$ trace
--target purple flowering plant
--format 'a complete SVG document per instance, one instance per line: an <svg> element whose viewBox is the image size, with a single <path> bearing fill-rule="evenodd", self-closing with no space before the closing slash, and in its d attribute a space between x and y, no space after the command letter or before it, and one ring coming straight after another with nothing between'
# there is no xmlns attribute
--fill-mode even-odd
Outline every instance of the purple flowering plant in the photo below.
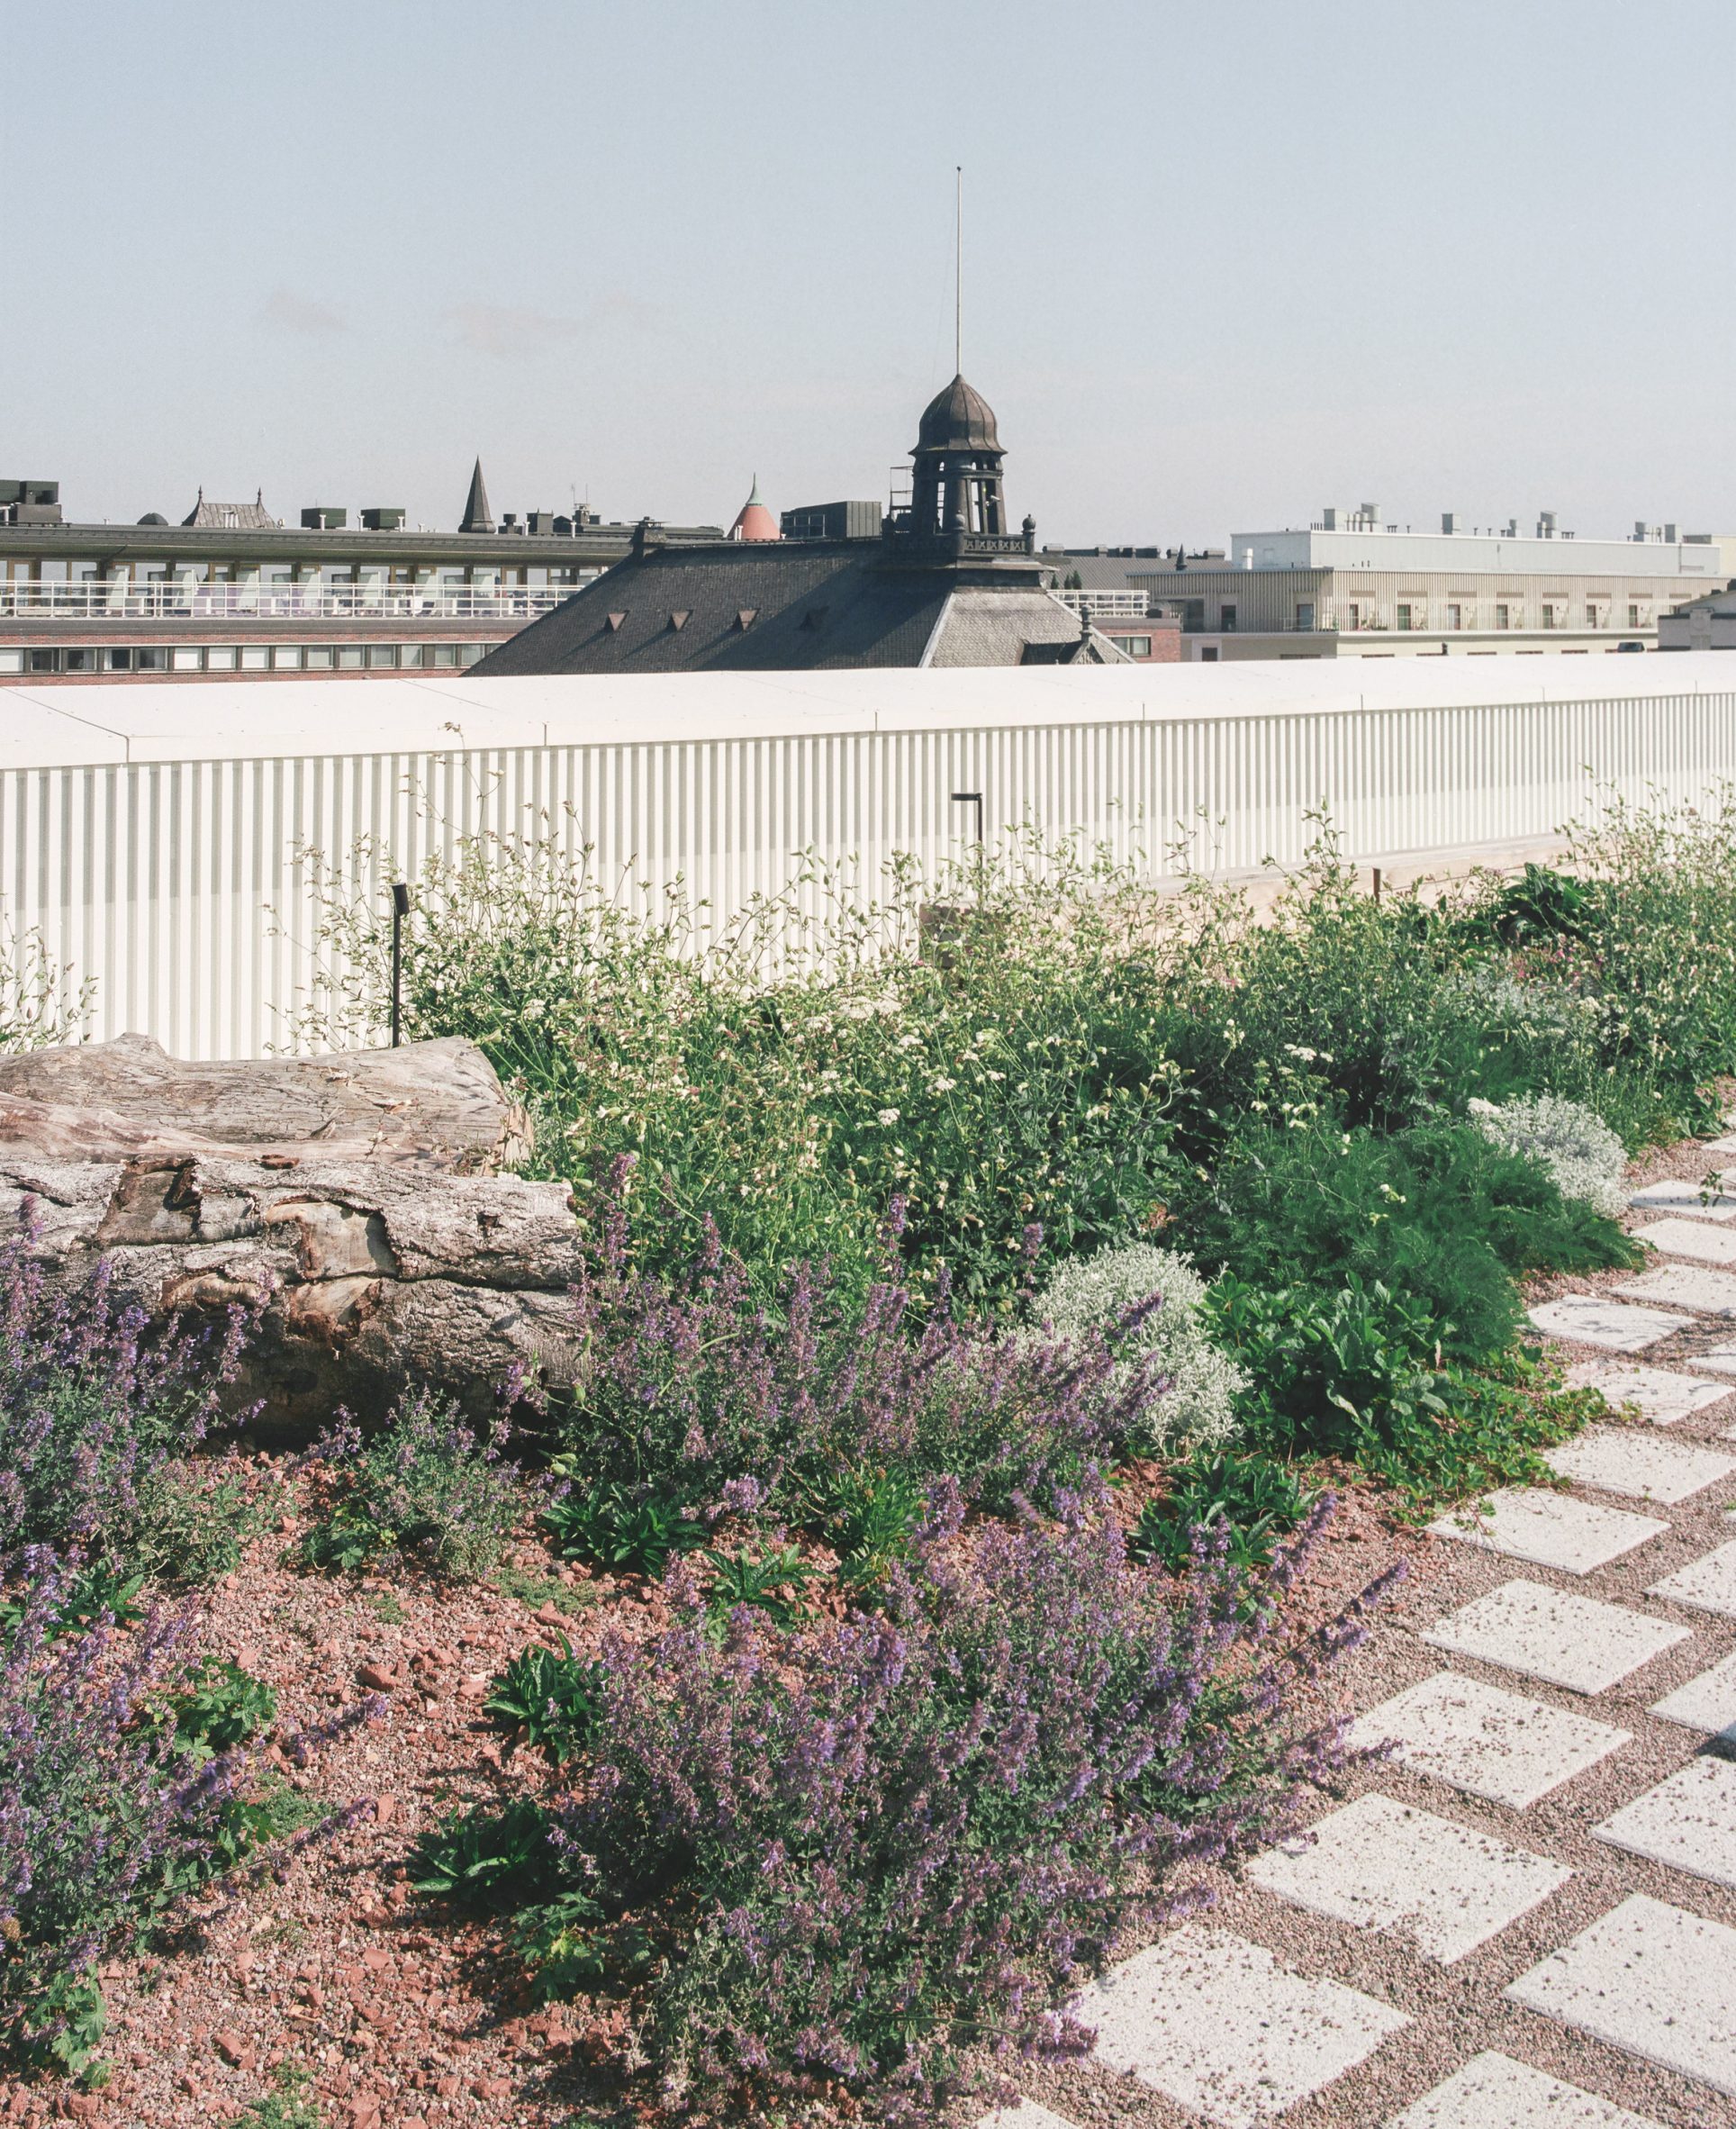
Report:
<svg viewBox="0 0 1736 2129"><path fill-rule="evenodd" d="M669 2107L798 2118L807 2100L847 2091L879 2119L925 2120L962 2086L1022 2054L1077 2052L1089 2043L1063 2003L1130 1922L1172 1919L1209 1902L1205 1871L1289 1829L1303 1789L1350 1758L1338 1722L1310 1723L1297 1703L1321 1668L1357 1644L1385 1578L1331 1623L1301 1635L1287 1626L1287 1599L1331 1510L1324 1501L1264 1571L1239 1572L1204 1533L1187 1574L1163 1581L1133 1566L1116 1521L1075 1499L1057 1517L963 1523L957 1487L939 1485L914 1560L891 1571L879 1608L783 1632L760 1611L737 1609L720 1640L690 1563L671 1567L672 1624L649 1642L616 1633L603 1643L603 1717L592 1746L566 1770L570 1793L514 1830L511 1853L492 1821L471 1842L496 1871L493 1904L516 1895L515 1942L546 1995L598 1987L633 1994L636 2034Z"/></svg>
<svg viewBox="0 0 1736 2129"><path fill-rule="evenodd" d="M626 1206L631 1164L619 1163L601 1199L596 1245L577 1287L575 1308L583 1358L574 1389L551 1416L570 1492L627 1504L656 1499L703 1527L727 1513L765 1523L805 1523L836 1538L852 1521L863 1473L884 1474L889 1492L943 1476L955 1480L972 1506L1003 1511L1026 1499L1051 1506L1063 1492L1093 1486L1163 1387L1153 1367L1118 1363L1116 1341L1095 1331L1071 1339L1021 1333L954 1313L944 1272L918 1302L898 1249L904 1209L895 1201L883 1230L880 1273L864 1295L822 1264L798 1264L768 1300L746 1266L724 1252L708 1223L701 1252L674 1276L639 1267ZM556 1524L586 1527L583 1501L555 1511ZM1035 1261L1042 1236L1034 1227L1026 1237L1026 1259Z"/></svg>

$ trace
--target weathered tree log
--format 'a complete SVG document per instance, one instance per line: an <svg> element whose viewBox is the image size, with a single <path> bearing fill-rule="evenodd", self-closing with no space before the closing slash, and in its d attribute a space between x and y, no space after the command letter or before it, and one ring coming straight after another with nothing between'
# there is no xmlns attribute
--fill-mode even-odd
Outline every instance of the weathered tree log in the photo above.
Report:
<svg viewBox="0 0 1736 2129"><path fill-rule="evenodd" d="M487 1061L468 1043L439 1043L342 1057L220 1065L180 1064L137 1037L82 1051L45 1052L0 1064L0 1227L21 1223L54 1285L77 1288L106 1260L116 1291L158 1318L210 1316L239 1303L259 1316L234 1403L265 1402L260 1423L274 1431L316 1432L340 1405L368 1418L409 1382L427 1382L481 1418L499 1411L501 1393L520 1375L551 1388L571 1382L577 1359L569 1293L579 1265L578 1225L566 1185L472 1171L494 1164L514 1144L520 1126ZM104 1096L96 1110L66 1098L87 1088ZM155 1088L165 1089L165 1114L152 1112Z"/></svg>
<svg viewBox="0 0 1736 2129"><path fill-rule="evenodd" d="M526 1123L478 1046L458 1037L319 1057L201 1063L174 1059L148 1036L126 1035L110 1042L54 1048L0 1059L0 1147L71 1161L231 1154L245 1147L249 1156L349 1157L417 1163L472 1173L493 1173L527 1146Z"/></svg>

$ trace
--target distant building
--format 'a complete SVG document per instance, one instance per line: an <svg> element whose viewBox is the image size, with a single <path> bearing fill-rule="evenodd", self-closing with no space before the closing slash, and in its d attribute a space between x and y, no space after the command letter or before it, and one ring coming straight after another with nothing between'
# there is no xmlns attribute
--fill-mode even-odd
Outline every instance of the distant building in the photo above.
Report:
<svg viewBox="0 0 1736 2129"><path fill-rule="evenodd" d="M408 530L400 506L366 506L352 527L345 506L310 504L292 528L263 505L198 499L178 526L153 512L134 526L65 521L56 482L0 480L0 683L79 682L96 679L193 680L244 673L266 677L465 668L629 552L634 528L598 522L590 512L508 513L496 525L478 460L457 533ZM722 538L717 526L659 529L665 545Z"/></svg>
<svg viewBox="0 0 1736 2129"><path fill-rule="evenodd" d="M1516 522L1489 532L1465 529L1448 512L1439 532L1417 533L1384 524L1375 505L1328 511L1308 530L1233 535L1228 557L1174 557L1130 571L1128 580L1180 615L1187 657L1204 660L1591 651L1656 647L1660 619L1691 600L1719 575L1720 550L1705 538L1678 537L1675 527L1639 528L1630 540L1590 540L1558 530L1551 513L1543 513L1533 534L1520 536Z"/></svg>
<svg viewBox="0 0 1736 2129"><path fill-rule="evenodd" d="M783 512L780 522L784 540L880 539L882 533L883 507L875 501L845 501Z"/></svg>
<svg viewBox="0 0 1736 2129"><path fill-rule="evenodd" d="M1677 608L1659 620L1659 648L1663 651L1708 650L1736 650L1736 578L1722 588Z"/></svg>
<svg viewBox="0 0 1736 2129"><path fill-rule="evenodd" d="M731 526L728 537L736 542L772 542L779 540L782 536L778 523L761 499L755 474L749 496Z"/></svg>
<svg viewBox="0 0 1736 2129"><path fill-rule="evenodd" d="M791 513L808 530L778 541L735 539L674 545L644 527L627 559L490 655L479 670L485 675L626 674L707 670L805 670L1124 663L1124 655L1091 621L1049 593L1030 519L1017 532L1008 525L1000 448L993 412L960 376L922 413L908 496L895 499L870 538L852 530L859 505L845 503Z"/></svg>

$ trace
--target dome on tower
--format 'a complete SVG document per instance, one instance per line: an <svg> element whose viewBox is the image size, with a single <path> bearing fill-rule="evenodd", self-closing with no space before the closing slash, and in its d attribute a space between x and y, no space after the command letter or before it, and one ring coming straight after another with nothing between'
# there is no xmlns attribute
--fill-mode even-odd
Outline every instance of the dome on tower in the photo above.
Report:
<svg viewBox="0 0 1736 2129"><path fill-rule="evenodd" d="M920 418L918 450L974 450L1000 451L994 413L982 396L959 375L931 401Z"/></svg>
<svg viewBox="0 0 1736 2129"><path fill-rule="evenodd" d="M738 513L730 530L729 538L734 540L746 542L776 542L782 537L777 521L761 500L755 474L750 496Z"/></svg>

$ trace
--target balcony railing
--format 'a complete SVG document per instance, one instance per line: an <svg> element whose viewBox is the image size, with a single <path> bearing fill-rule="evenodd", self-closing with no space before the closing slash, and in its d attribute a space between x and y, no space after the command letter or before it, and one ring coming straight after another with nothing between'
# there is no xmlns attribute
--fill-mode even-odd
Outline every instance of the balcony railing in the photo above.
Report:
<svg viewBox="0 0 1736 2129"><path fill-rule="evenodd" d="M67 584L0 583L0 618L42 616L86 620L357 620L528 618L550 612L583 586L423 588L408 585L267 584L86 581Z"/></svg>

